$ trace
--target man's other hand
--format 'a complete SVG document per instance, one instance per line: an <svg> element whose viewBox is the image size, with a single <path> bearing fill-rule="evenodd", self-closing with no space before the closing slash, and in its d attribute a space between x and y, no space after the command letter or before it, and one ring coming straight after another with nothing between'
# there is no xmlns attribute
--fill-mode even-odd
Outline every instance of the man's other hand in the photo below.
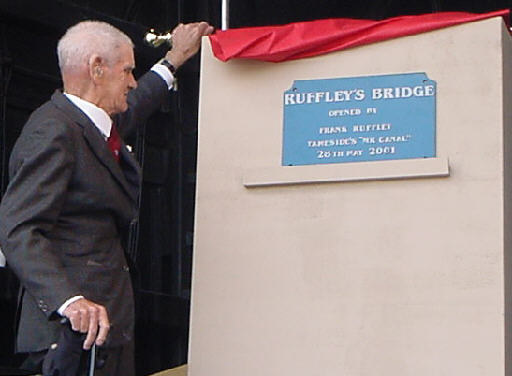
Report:
<svg viewBox="0 0 512 376"><path fill-rule="evenodd" d="M89 350L94 343L100 347L105 342L110 328L110 324L105 307L97 304L84 298L82 298L72 303L64 310L63 315L69 319L73 330L83 333L87 333L83 346L83 350Z"/></svg>
<svg viewBox="0 0 512 376"><path fill-rule="evenodd" d="M173 48L166 54L165 58L171 62L177 69L180 66L191 57L197 53L200 47L202 37L211 34L215 29L206 22L196 22L198 23L180 24L172 31L172 40Z"/></svg>

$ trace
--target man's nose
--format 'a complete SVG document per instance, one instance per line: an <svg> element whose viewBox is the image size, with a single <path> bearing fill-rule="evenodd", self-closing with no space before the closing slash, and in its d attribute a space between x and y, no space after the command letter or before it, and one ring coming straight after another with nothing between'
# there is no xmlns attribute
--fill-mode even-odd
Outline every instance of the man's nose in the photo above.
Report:
<svg viewBox="0 0 512 376"><path fill-rule="evenodd" d="M138 85L136 80L135 79L133 75L131 75L129 85L130 89L135 89L137 86Z"/></svg>

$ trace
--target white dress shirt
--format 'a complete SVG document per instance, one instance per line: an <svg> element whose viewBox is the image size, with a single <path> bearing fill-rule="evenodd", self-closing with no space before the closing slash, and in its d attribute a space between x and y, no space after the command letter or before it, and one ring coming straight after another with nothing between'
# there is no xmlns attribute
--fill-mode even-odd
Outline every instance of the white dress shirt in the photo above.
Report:
<svg viewBox="0 0 512 376"><path fill-rule="evenodd" d="M63 94L76 106L87 116L106 139L110 136L112 125L112 120L108 114L102 109L98 107L94 104L74 95L70 94L64 92Z"/></svg>

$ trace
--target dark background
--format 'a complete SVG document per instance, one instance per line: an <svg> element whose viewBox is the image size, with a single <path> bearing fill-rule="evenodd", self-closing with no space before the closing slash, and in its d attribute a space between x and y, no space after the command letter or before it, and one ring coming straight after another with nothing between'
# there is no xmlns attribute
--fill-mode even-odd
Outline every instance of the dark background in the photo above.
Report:
<svg viewBox="0 0 512 376"><path fill-rule="evenodd" d="M136 353L138 374L143 375L187 363L187 352L192 252L197 130L197 108L199 73L199 57L195 57L181 69L178 76L180 90L171 96L168 102L129 143L133 145L143 166L144 175L139 226L132 229L128 244L128 252L134 263L133 274L137 303ZM61 86L55 49L58 39L68 27L83 19L97 19L109 22L124 31L134 40L138 76L165 54L165 48L153 49L142 44L142 39L146 30L152 27L164 32L178 23L204 20L220 29L221 0L11 0L0 0L0 188L2 193L6 187L8 157L22 126L31 112L48 99L53 91ZM230 27L259 26L337 17L380 19L402 15L449 11L484 12L510 8L512 0L380 0L358 1L323 0L231 0ZM7 268L0 269L0 374L14 374L1 369L18 367L24 356L14 355L14 335L18 282Z"/></svg>

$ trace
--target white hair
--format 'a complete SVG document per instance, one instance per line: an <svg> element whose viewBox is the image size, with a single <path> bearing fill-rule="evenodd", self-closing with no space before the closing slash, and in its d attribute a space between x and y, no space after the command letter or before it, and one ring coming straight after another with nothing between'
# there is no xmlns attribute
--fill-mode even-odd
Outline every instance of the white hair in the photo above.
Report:
<svg viewBox="0 0 512 376"><path fill-rule="evenodd" d="M133 43L129 37L118 29L108 23L99 21L83 21L69 28L59 41L57 47L57 52L59 65L61 72L81 66L87 65L91 56L97 54L106 61L106 64L112 64L116 62L116 53L119 47L125 44L130 45L133 49Z"/></svg>

